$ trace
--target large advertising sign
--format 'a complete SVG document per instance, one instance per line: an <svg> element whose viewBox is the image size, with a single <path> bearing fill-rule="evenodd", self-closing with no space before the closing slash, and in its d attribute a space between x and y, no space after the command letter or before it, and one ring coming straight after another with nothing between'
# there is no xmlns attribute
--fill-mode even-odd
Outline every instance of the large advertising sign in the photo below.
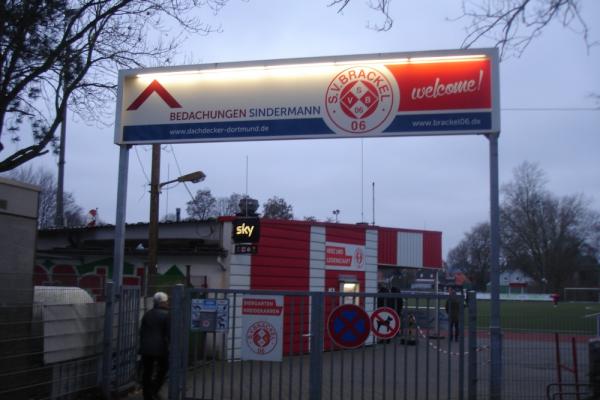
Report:
<svg viewBox="0 0 600 400"><path fill-rule="evenodd" d="M205 65L120 71L115 143L130 144L356 137L424 135L473 134L499 132L498 56L496 49L469 49L469 50L368 55Z"/></svg>

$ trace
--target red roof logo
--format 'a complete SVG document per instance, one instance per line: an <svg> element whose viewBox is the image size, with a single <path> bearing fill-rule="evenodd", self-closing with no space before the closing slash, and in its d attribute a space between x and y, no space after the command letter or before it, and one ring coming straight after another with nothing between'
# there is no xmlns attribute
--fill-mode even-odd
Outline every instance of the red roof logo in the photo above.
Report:
<svg viewBox="0 0 600 400"><path fill-rule="evenodd" d="M183 108L177 101L157 80L153 80L150 84L131 104L127 109L128 111L137 110L148 98L152 93L156 92L167 105L171 108Z"/></svg>

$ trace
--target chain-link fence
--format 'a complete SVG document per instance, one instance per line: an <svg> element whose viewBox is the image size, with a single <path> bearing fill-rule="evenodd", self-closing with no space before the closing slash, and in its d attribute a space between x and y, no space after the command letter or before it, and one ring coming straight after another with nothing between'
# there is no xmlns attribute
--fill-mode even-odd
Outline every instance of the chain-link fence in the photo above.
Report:
<svg viewBox="0 0 600 400"><path fill-rule="evenodd" d="M502 300L501 304L502 344L502 398L514 400L554 399L571 400L585 400L593 398L590 392L590 378L589 341L598 335L594 313L600 312L600 303L588 302L560 302L556 305L549 301ZM479 342L485 349L485 344L490 342L488 330L490 310L489 301L478 301ZM486 389L490 378L489 351L481 351L478 356L480 388Z"/></svg>
<svg viewBox="0 0 600 400"><path fill-rule="evenodd" d="M36 275L21 276L17 274L0 274L0 280L21 283L4 287L3 300L0 306L0 399L81 398L83 393L95 391L98 385L98 375L102 345L102 332L104 316L104 303L96 301L95 296L103 297L103 281L88 291L76 286L47 286L35 285L44 278ZM68 283L69 276L61 276L57 273L57 277Z"/></svg>

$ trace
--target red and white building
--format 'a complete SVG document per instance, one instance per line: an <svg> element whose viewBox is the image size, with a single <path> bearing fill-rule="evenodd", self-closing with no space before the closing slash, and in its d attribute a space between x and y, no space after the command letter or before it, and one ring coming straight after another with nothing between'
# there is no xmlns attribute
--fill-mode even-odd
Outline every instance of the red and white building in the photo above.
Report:
<svg viewBox="0 0 600 400"><path fill-rule="evenodd" d="M362 224L355 225L347 224L261 219L259 240L256 254L235 254L235 244L232 239L232 225L234 217L208 221L190 221L175 223L163 223L159 224L158 274L180 275L191 286L213 288L314 291L370 293L377 292L378 282L401 268L421 268L442 269L441 232L381 227ZM113 225L40 231L38 238L34 284L45 285L83 286L92 281L96 289L101 289L103 283L112 276ZM124 281L128 284L144 284L144 266L147 261L148 224L131 224L126 227Z"/></svg>
<svg viewBox="0 0 600 400"><path fill-rule="evenodd" d="M377 226L278 220L261 220L261 231L257 254L233 254L233 244L228 240L231 236L231 220L223 220L224 239L223 247L229 250L228 261L228 287L238 289L268 289L335 292L344 291L373 293L377 291L378 282L387 270L401 268L425 268L442 269L441 232L377 227Z"/></svg>

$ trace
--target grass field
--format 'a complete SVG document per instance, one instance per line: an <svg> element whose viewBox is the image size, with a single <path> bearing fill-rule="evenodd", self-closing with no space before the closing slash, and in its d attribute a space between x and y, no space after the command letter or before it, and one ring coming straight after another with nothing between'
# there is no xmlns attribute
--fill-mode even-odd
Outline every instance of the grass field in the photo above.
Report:
<svg viewBox="0 0 600 400"><path fill-rule="evenodd" d="M559 302L556 307L550 302L524 301L501 301L501 324L503 329L528 331L533 332L566 332L579 333L585 335L594 335L596 331L596 321L595 317L585 319L585 315L600 313L600 303ZM478 327L489 327L490 302L479 300L477 303Z"/></svg>
<svg viewBox="0 0 600 400"><path fill-rule="evenodd" d="M600 303L572 302L559 302L556 308L551 301L531 301L501 300L501 325L504 330L527 332L543 332L547 333L562 332L576 333L582 335L596 335L596 321L595 317L586 318L587 315L600 313ZM488 328L490 317L490 300L477 300L477 327L482 328ZM410 299L405 303L409 308L416 307L415 299ZM417 307L422 308L427 306L421 301ZM430 308L434 306L432 302Z"/></svg>

